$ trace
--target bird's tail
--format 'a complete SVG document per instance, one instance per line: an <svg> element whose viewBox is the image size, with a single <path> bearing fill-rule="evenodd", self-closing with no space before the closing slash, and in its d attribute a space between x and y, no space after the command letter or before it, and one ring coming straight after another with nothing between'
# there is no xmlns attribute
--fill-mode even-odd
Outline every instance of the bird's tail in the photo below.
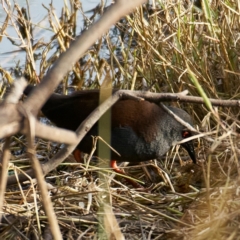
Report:
<svg viewBox="0 0 240 240"><path fill-rule="evenodd" d="M24 93L27 97L30 93L31 93L35 86L31 85L29 85L25 88Z"/></svg>

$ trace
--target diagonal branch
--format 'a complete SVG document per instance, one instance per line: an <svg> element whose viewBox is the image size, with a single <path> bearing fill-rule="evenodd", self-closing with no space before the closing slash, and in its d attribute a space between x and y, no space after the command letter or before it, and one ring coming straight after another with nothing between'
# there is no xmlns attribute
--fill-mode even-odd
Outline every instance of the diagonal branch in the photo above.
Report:
<svg viewBox="0 0 240 240"><path fill-rule="evenodd" d="M27 110L31 111L35 116L40 109L47 100L55 88L56 88L67 72L71 70L73 65L75 64L92 45L99 38L116 22L122 17L126 15L130 12L135 8L147 0L119 0L115 2L115 4L111 5L108 9L97 22L90 26L88 30L83 32L81 36L76 39L68 50L62 54L50 70L47 75L43 78L38 87L34 89L34 90L24 104Z"/></svg>

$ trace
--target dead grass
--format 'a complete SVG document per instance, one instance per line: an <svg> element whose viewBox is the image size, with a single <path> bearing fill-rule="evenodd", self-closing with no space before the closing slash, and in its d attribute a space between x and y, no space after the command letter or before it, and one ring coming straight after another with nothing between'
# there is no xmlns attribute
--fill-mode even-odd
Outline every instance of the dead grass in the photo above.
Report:
<svg viewBox="0 0 240 240"><path fill-rule="evenodd" d="M197 128L209 135L196 141L196 151L198 155L198 165L186 164L181 167L179 163L179 153L184 160L184 153L175 149L157 162L149 162L142 166L129 166L126 170L137 179L154 188L151 193L139 192L125 185L125 180L118 176L112 178L110 169L99 170L99 161L91 161L89 167L74 163L71 156L53 172L46 177L49 191L64 239L97 239L96 234L103 227L99 222L103 212L97 210L106 199L111 206L126 239L239 239L239 123L239 108L219 108L215 111L211 106L180 104L193 116ZM202 0L202 10L185 1L163 1L141 7L118 23L101 39L91 48L66 77L57 91L65 94L72 89L98 88L109 70L113 80L113 87L127 89L147 89L158 92L177 92L188 89L191 95L204 97L207 102L207 97L226 99L239 99L239 28L240 21L238 1L214 1L210 4ZM50 42L37 41L32 43L31 36L34 32L34 27L22 14L16 4L14 12L6 18L2 34L12 40L7 34L8 24L13 24L19 36L18 44L22 45L27 58L22 71L29 81L36 83L41 79L57 58L67 48L76 35L76 13L82 10L72 2L72 6L63 10L61 18L56 17L48 5L49 25L52 30L52 38ZM31 179L24 185L19 184L7 190L5 197L3 222L0 227L0 239L30 239L49 238L49 226L42 206L41 197L36 182ZM25 138L19 135L12 139L11 150L12 156L8 174L15 174L26 169L30 166L25 150ZM36 139L37 158L42 161L48 161L61 146ZM18 67L14 70L0 69L3 83L0 87L1 96L7 88L12 82L13 73ZM35 51L41 52L37 70L34 58ZM107 189L99 179L99 173L107 180ZM85 16L86 24L97 16L94 12L91 20ZM103 239L110 236L104 235Z"/></svg>

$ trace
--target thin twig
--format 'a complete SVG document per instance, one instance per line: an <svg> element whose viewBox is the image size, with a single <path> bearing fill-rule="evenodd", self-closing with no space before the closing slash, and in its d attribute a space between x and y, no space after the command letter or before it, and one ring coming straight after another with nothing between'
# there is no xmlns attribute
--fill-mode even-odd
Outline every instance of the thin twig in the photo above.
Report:
<svg viewBox="0 0 240 240"><path fill-rule="evenodd" d="M37 158L36 157L36 153L34 147L34 143L35 131L34 133L35 125L34 127L35 122L35 118L30 114L26 111L25 110L25 115L28 120L29 126L28 124L29 130L27 135L28 141L28 151L30 158L32 162L33 169L38 182L38 186L41 192L43 205L44 207L45 212L48 218L48 220L51 230L54 239L62 239L62 237L61 233L55 213L53 209L53 206L49 196L46 183L44 179L44 176L42 172L41 166Z"/></svg>
<svg viewBox="0 0 240 240"><path fill-rule="evenodd" d="M10 149L9 151L10 143L10 138L8 137L5 142L4 144L3 153L1 160L0 180L0 223L2 220L2 210L6 188L8 172L8 167L10 156Z"/></svg>

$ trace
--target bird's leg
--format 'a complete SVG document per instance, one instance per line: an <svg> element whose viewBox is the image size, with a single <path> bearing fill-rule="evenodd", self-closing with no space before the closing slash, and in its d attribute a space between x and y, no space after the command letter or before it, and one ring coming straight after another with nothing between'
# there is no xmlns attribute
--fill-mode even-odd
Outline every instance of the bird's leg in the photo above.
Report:
<svg viewBox="0 0 240 240"><path fill-rule="evenodd" d="M110 162L110 166L115 172L120 174L124 176L128 176L125 172L118 167L116 160L111 160ZM126 177L126 181L130 184L135 188L136 188L140 189L145 190L143 186L139 183L131 179L127 178ZM79 149L75 149L73 153L74 159L75 157L76 162L81 163L82 161L81 151Z"/></svg>
<svg viewBox="0 0 240 240"><path fill-rule="evenodd" d="M128 176L125 172L118 167L116 160L111 160L110 163L110 167L113 168L113 169L115 172L120 174L124 176ZM145 188L139 183L131 179L127 178L126 177L126 181L131 184L134 188L138 188L143 189Z"/></svg>
<svg viewBox="0 0 240 240"><path fill-rule="evenodd" d="M76 162L81 163L82 163L82 159L81 152L79 149L75 149L73 152L73 155L76 161Z"/></svg>

